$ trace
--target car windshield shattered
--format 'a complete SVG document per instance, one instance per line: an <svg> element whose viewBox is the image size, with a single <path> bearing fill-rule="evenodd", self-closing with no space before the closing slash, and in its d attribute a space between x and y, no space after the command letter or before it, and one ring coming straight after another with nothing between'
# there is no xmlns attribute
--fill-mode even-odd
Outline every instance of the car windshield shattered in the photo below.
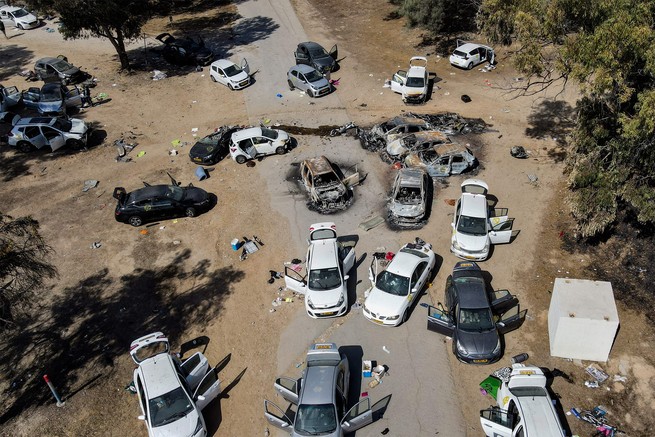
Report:
<svg viewBox="0 0 655 437"><path fill-rule="evenodd" d="M166 197L172 198L178 201L182 200L184 196L184 191L181 187L171 185L167 187Z"/></svg>
<svg viewBox="0 0 655 437"><path fill-rule="evenodd" d="M224 69L225 74L229 77L232 77L237 75L242 72L242 69L241 68L236 66L237 65L232 65Z"/></svg>
<svg viewBox="0 0 655 437"><path fill-rule="evenodd" d="M333 432L337 426L335 406L328 404L322 404L320 405L301 405L298 409L295 422L295 431L305 435L318 435Z"/></svg>
<svg viewBox="0 0 655 437"><path fill-rule="evenodd" d="M311 270L309 276L309 288L313 290L331 290L341 285L341 279L339 271L337 267L332 268Z"/></svg>
<svg viewBox="0 0 655 437"><path fill-rule="evenodd" d="M484 218L480 217L461 216L457 226L457 231L462 233L475 236L479 236L486 235L486 224Z"/></svg>
<svg viewBox="0 0 655 437"><path fill-rule="evenodd" d="M386 270L379 274L376 280L376 288L393 295L402 296L407 296L409 292L409 278L397 275Z"/></svg>
<svg viewBox="0 0 655 437"><path fill-rule="evenodd" d="M420 88L424 87L425 83L425 81L423 77L411 77L407 78L406 86L409 87L413 87Z"/></svg>
<svg viewBox="0 0 655 437"><path fill-rule="evenodd" d="M277 131L273 129L263 128L261 130L262 132L262 136L267 137L265 138L271 139L273 140L278 138L278 131Z"/></svg>
<svg viewBox="0 0 655 437"><path fill-rule="evenodd" d="M72 128L72 123L69 121L62 118L57 118L54 124L53 123L53 127L62 131L67 132Z"/></svg>
<svg viewBox="0 0 655 437"><path fill-rule="evenodd" d="M323 78L324 77L315 70L310 71L304 74L308 82L312 83L317 81Z"/></svg>
<svg viewBox="0 0 655 437"><path fill-rule="evenodd" d="M154 398L149 401L149 406L151 422L152 427L162 426L175 421L185 416L191 412L193 408L189 399L182 387L179 387L159 397Z"/></svg>
<svg viewBox="0 0 655 437"><path fill-rule="evenodd" d="M488 331L494 328L491 312L488 308L484 308L480 309L461 309L459 315L459 321L458 325L461 330L468 331L479 332Z"/></svg>

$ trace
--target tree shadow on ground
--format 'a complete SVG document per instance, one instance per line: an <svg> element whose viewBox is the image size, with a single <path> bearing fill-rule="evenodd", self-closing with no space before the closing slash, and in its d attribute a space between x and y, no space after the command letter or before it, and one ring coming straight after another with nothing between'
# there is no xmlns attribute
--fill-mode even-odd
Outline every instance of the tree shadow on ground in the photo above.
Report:
<svg viewBox="0 0 655 437"><path fill-rule="evenodd" d="M90 373L111 373L116 359L127 354L131 341L150 332L161 331L176 343L189 327L204 327L223 310L225 300L233 291L233 284L243 279L245 273L229 266L211 271L209 260L203 260L190 270L185 270L184 265L192 252L187 249L177 254L167 267L137 268L132 272L117 279L112 277L107 268L90 275L73 286L65 288L53 301L46 316L33 325L12 336L5 337L0 345L0 352L3 358L0 368L7 381L13 381L10 387L4 394L0 423L4 423L27 408L51 402L51 394L43 388L42 376L47 373L56 383L63 398L70 397L76 387L88 380ZM178 291L180 282L193 277L198 285L183 291Z"/></svg>
<svg viewBox="0 0 655 437"><path fill-rule="evenodd" d="M528 117L527 120L530 126L525 131L526 135L531 138L542 138L548 136L552 137L559 145L564 145L566 136L570 133L575 126L575 108L571 107L566 101L544 100L539 105Z"/></svg>
<svg viewBox="0 0 655 437"><path fill-rule="evenodd" d="M13 44L0 46L0 59L4 60L0 64L0 81L6 80L12 76L27 68L31 69L33 65L26 66L32 59L34 55L34 52L23 47Z"/></svg>

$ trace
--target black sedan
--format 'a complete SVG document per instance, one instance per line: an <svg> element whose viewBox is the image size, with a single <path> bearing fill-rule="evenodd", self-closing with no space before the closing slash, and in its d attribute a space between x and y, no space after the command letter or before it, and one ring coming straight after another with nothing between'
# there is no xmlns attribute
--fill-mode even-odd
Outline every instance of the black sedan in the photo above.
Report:
<svg viewBox="0 0 655 437"><path fill-rule="evenodd" d="M176 38L168 33L162 33L155 38L164 44L162 51L163 57L169 62L176 65L208 65L213 61L214 55L212 51L205 46L204 40L200 37L189 37Z"/></svg>
<svg viewBox="0 0 655 437"><path fill-rule="evenodd" d="M476 364L489 364L498 361L502 356L501 334L508 332L517 328L523 323L527 310L521 311L516 297L507 290L489 291L481 270L475 262L459 262L454 267L453 274L448 277L446 285L446 309L439 303L439 308L428 305L428 329L452 337L453 352L461 362Z"/></svg>
<svg viewBox="0 0 655 437"><path fill-rule="evenodd" d="M128 223L136 227L140 226L146 222L182 216L195 217L198 213L210 209L210 195L204 190L193 186L183 187L175 185L157 185L149 186L127 193L124 187L115 187L113 195L118 201L115 211L115 217L118 222Z"/></svg>
<svg viewBox="0 0 655 437"><path fill-rule="evenodd" d="M203 165L211 165L215 164L227 155L232 134L241 128L234 126L223 126L215 132L199 140L192 147L189 152L189 156L192 162Z"/></svg>
<svg viewBox="0 0 655 437"><path fill-rule="evenodd" d="M338 55L338 50L336 45L333 46L329 53L320 45L314 42L303 42L298 45L294 55L297 64L304 64L312 66L319 72L324 75L336 70L336 62Z"/></svg>

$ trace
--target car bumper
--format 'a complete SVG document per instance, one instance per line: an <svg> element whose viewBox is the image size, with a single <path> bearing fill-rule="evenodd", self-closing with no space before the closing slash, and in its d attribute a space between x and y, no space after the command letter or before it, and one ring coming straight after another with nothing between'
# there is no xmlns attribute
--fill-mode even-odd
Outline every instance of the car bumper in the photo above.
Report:
<svg viewBox="0 0 655 437"><path fill-rule="evenodd" d="M232 88L235 90L237 90L245 88L250 85L251 82L250 79L246 79L248 80L243 80L237 83L232 83Z"/></svg>
<svg viewBox="0 0 655 437"><path fill-rule="evenodd" d="M342 305L329 308L315 308L313 309L306 304L306 311L309 317L316 319L323 318L327 318L338 317L344 315L347 309L345 301Z"/></svg>
<svg viewBox="0 0 655 437"><path fill-rule="evenodd" d="M39 19L35 21L30 23L22 22L20 22L20 24L23 28L24 29L33 29L39 27L40 23Z"/></svg>
<svg viewBox="0 0 655 437"><path fill-rule="evenodd" d="M426 98L426 94L422 94L418 95L404 95L403 98L403 102L406 103L411 104L415 104L424 103Z"/></svg>
<svg viewBox="0 0 655 437"><path fill-rule="evenodd" d="M483 261L487 259L489 254L488 250L479 252L469 252L455 247L451 245L450 250L451 253L460 258L465 260L478 261Z"/></svg>
<svg viewBox="0 0 655 437"><path fill-rule="evenodd" d="M374 315L368 309L364 307L363 312L365 318L374 323L381 326L392 327L398 326L401 321L400 316L398 319L392 320L383 319Z"/></svg>
<svg viewBox="0 0 655 437"><path fill-rule="evenodd" d="M473 355L468 357L464 357L458 354L456 354L457 359L461 362L468 364L481 365L493 364L500 360L501 356L499 353L497 356L477 356Z"/></svg>

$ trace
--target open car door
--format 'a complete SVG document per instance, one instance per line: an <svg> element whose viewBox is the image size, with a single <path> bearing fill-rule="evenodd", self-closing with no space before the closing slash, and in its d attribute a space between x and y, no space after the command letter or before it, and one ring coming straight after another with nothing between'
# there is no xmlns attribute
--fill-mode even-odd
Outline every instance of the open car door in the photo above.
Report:
<svg viewBox="0 0 655 437"><path fill-rule="evenodd" d="M182 373L191 389L194 390L200 383L209 370L209 366L207 358L201 352L197 352L183 362L180 366Z"/></svg>
<svg viewBox="0 0 655 437"><path fill-rule="evenodd" d="M306 276L301 275L300 273L294 270L287 266L285 266L285 285L288 289L298 293L305 294L307 290L306 281Z"/></svg>
<svg viewBox="0 0 655 437"><path fill-rule="evenodd" d="M360 174L356 169L355 173L343 179L342 181L347 188L351 188L360 184Z"/></svg>
<svg viewBox="0 0 655 437"><path fill-rule="evenodd" d="M428 311L427 329L447 336L452 337L454 333L455 327L454 321L451 318L446 312L433 306L427 305Z"/></svg>
<svg viewBox="0 0 655 437"><path fill-rule="evenodd" d="M513 415L504 410L493 408L492 409L482 410L480 412L480 422L487 437L512 437L512 431Z"/></svg>
<svg viewBox="0 0 655 437"><path fill-rule="evenodd" d="M65 98L66 106L69 107L75 107L82 106L82 97L80 92L78 88L76 87L75 87L67 91Z"/></svg>
<svg viewBox="0 0 655 437"><path fill-rule="evenodd" d="M220 381L218 377L218 371L216 367L210 370L203 378L195 391L193 398L195 401L197 407L201 410L219 395L221 391L220 386Z"/></svg>
<svg viewBox="0 0 655 437"><path fill-rule="evenodd" d="M330 49L329 53L330 57L331 57L336 61L338 57L338 49L336 44Z"/></svg>
<svg viewBox="0 0 655 437"><path fill-rule="evenodd" d="M367 397L359 402L351 408L345 416L341 423L341 427L346 434L353 432L373 422L373 416L370 405L370 399Z"/></svg>
<svg viewBox="0 0 655 437"><path fill-rule="evenodd" d="M301 380L299 379L297 380L285 377L280 377L275 380L274 386L275 390L286 400L296 405L298 404Z"/></svg>
<svg viewBox="0 0 655 437"><path fill-rule="evenodd" d="M355 260L355 251L354 247L348 247L350 248L345 248L343 249L348 249L348 251L342 261L343 270L343 274L346 275L353 268Z"/></svg>
<svg viewBox="0 0 655 437"><path fill-rule="evenodd" d="M289 429L294 424L289 418L284 412L284 411L275 404L267 400L264 401L265 411L265 416L268 422L272 425L279 428L284 429Z"/></svg>
<svg viewBox="0 0 655 437"><path fill-rule="evenodd" d="M59 149L65 145L66 143L66 139L62 136L64 135L54 135L48 138L47 139L48 143L50 146L53 152Z"/></svg>
<svg viewBox="0 0 655 437"><path fill-rule="evenodd" d="M22 98L22 94L15 85L9 87L5 87L1 89L2 95L2 99L0 99L2 101L3 109L4 111L8 108L16 105L20 102Z"/></svg>
<svg viewBox="0 0 655 437"><path fill-rule="evenodd" d="M405 84L407 72L403 70L398 70L393 76L391 80L390 86L392 91L398 93L402 94Z"/></svg>
<svg viewBox="0 0 655 437"><path fill-rule="evenodd" d="M468 179L461 183L461 189L462 193L481 194L486 195L488 191L488 185L484 181L476 179Z"/></svg>
<svg viewBox="0 0 655 437"><path fill-rule="evenodd" d="M244 58L241 63L241 68L246 74L250 75L250 70L249 65L246 59Z"/></svg>
<svg viewBox="0 0 655 437"><path fill-rule="evenodd" d="M517 304L499 316L499 320L496 325L499 332L504 334L520 327L523 323L527 314L527 310L520 311L520 305Z"/></svg>
<svg viewBox="0 0 655 437"><path fill-rule="evenodd" d="M497 290L490 293L491 302L491 306L494 313L499 314L503 313L514 306L518 304L518 299L507 290Z"/></svg>

